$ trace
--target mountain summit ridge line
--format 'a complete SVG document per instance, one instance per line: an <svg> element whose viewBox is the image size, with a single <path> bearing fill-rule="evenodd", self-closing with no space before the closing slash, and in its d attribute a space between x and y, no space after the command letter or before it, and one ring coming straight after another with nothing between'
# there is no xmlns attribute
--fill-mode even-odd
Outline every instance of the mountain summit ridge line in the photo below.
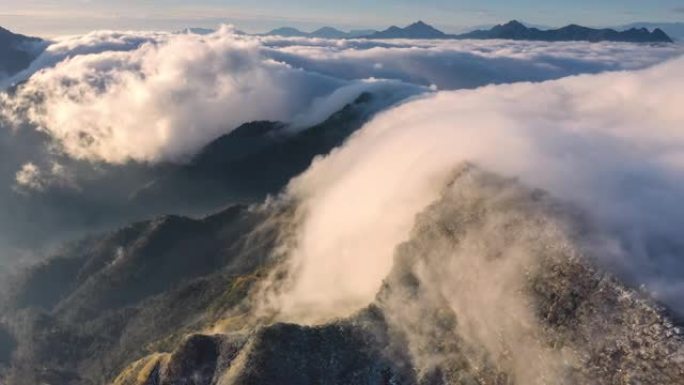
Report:
<svg viewBox="0 0 684 385"><path fill-rule="evenodd" d="M582 41L597 42L606 41L644 43L674 43L673 39L660 28L656 28L651 31L646 28L631 28L620 31L610 28L590 28L575 24L570 24L561 28L545 30L526 26L515 19L507 23L497 25L489 29L480 29L465 33L457 34L448 34L422 21L418 21L403 28L394 25L384 30L361 35L352 32L348 33L332 27L324 27L310 33L304 32L295 28L287 27L278 28L265 34L289 37L342 38L387 39L477 39L481 40L490 39L525 40L534 41Z"/></svg>

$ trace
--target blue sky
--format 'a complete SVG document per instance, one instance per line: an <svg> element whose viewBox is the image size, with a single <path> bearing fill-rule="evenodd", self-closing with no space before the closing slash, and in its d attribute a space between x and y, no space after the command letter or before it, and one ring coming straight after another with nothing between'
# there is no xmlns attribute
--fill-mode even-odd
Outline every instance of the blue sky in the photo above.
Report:
<svg viewBox="0 0 684 385"><path fill-rule="evenodd" d="M230 23L249 32L264 31L278 26L287 25L308 29L329 25L345 28L381 28L393 24L402 25L420 19L449 31L457 31L470 26L491 24L516 19L542 25L557 26L573 23L597 26L611 26L637 21L654 21L663 22L684 21L684 0L488 0L365 0L199 0L193 1L171 0L0 0L0 25L21 32L46 36L82 32L95 29L155 29L174 30L188 26L213 27L222 23Z"/></svg>

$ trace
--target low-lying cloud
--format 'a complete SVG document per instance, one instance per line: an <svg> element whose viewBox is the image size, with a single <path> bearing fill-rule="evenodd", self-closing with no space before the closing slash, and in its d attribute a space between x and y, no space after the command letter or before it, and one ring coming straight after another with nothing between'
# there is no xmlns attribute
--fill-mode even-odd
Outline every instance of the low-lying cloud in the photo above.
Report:
<svg viewBox="0 0 684 385"><path fill-rule="evenodd" d="M342 148L314 163L306 173L292 181L287 194L300 202L302 221L291 254L294 278L291 289L279 299L285 318L307 321L324 314L331 317L343 316L371 302L392 266L395 247L408 239L416 215L436 199L456 166L468 162L506 177L518 178L524 185L549 191L554 196L588 213L608 239L605 250L596 250L600 262L635 285L643 284L658 298L678 310L683 311L681 275L684 270L682 232L684 225L684 184L684 132L681 127L684 120L684 59L679 58L643 71L581 76L538 84L530 83L485 87L474 91L440 92L389 110L370 122Z"/></svg>
<svg viewBox="0 0 684 385"><path fill-rule="evenodd" d="M178 161L190 156L210 141L245 122L256 120L289 121L302 119L311 104L353 83L314 73L299 70L263 57L257 42L234 35L225 29L208 36L184 34L146 42L120 43L125 47L136 47L127 51L107 50L103 52L81 54L65 59L54 66L34 74L7 103L15 111L26 111L26 117L53 138L62 151L74 158L123 164L128 161L153 162L164 160ZM115 34L110 40L95 39L95 45L113 45L123 38ZM356 95L340 102L340 107L362 93L364 83L355 83ZM72 49L78 53L86 50L78 46Z"/></svg>
<svg viewBox="0 0 684 385"><path fill-rule="evenodd" d="M682 47L674 45L655 46L608 42L591 44L580 42L534 42L495 40L489 41L467 40L396 40L388 41L344 40L338 41L298 38L286 39L270 37L261 39L263 44L270 49L269 55L279 60L304 69L347 79L371 77L397 79L426 86L433 85L443 90L474 88L486 85L526 81L543 81L577 74L621 70L641 69L681 54Z"/></svg>
<svg viewBox="0 0 684 385"><path fill-rule="evenodd" d="M644 68L681 53L681 47L607 43L602 44L483 41L395 41L341 40L240 36L227 26L210 35L104 31L56 39L29 68L0 85L7 91L0 92L0 181L5 188L0 191L0 210L9 213L0 219L0 249L21 237L23 248L30 234L44 234L50 229L61 229L64 223L78 223L67 213L78 210L98 212L89 228L108 222L105 216L131 192L151 178L144 165L162 162L184 162L211 141L246 122L256 120L277 120L289 123L293 129L302 129L321 121L366 91L386 96L385 105L423 93L521 81L541 81L575 74ZM103 175L110 175L119 184L103 188Z"/></svg>
<svg viewBox="0 0 684 385"><path fill-rule="evenodd" d="M112 163L173 161L183 162L212 140L245 122L257 120L274 120L303 125L316 123L348 103L365 90L381 88L383 84L396 89L404 83L435 89L458 89L521 81L541 81L582 73L641 68L666 60L682 50L677 46L651 46L615 43L603 44L483 41L401 41L385 42L361 40L290 39L236 35L229 26L208 35L105 31L58 39L29 68L10 80L21 85L14 93L2 95L2 109L6 121L16 123L29 122L50 136L55 149L73 158ZM427 91L406 85L405 95Z"/></svg>
<svg viewBox="0 0 684 385"><path fill-rule="evenodd" d="M386 104L404 103L380 114L328 156L317 159L305 173L291 182L281 199L295 203L294 224L287 223L284 233L287 275L278 270L275 292L265 291L268 306L275 305L281 320L312 323L348 315L374 301L385 314L388 326L402 331L420 376L457 358L448 348L468 349L468 362L476 372L492 361L519 383L565 383L565 369L590 358L547 345L526 280L550 260L571 263L592 245L589 255L634 285L643 285L659 299L683 313L684 195L684 92L684 58L671 59L682 53L681 46L484 41L390 41L299 39L240 36L227 27L208 35L125 32L99 32L56 40L28 69L0 87L19 82L0 97L0 194L0 275L5 248L20 256L25 248L72 233L101 228L134 216L125 194L156 172L148 163L185 161L212 140L251 120L275 120L289 123L292 130L304 129L321 121L366 91L386 96ZM596 231L584 245L569 235L575 208L590 219ZM524 187L545 189L554 197L548 202ZM429 316L449 309L458 322ZM592 325L605 314L596 311L582 322ZM589 271L586 285L596 289L599 278ZM569 337L580 353L594 350ZM561 283L543 276L556 285L575 286L572 277ZM556 198L564 203L562 216L555 211ZM620 324L618 338L633 330ZM588 327L585 336L593 337L599 329ZM89 187L78 190L84 178Z"/></svg>

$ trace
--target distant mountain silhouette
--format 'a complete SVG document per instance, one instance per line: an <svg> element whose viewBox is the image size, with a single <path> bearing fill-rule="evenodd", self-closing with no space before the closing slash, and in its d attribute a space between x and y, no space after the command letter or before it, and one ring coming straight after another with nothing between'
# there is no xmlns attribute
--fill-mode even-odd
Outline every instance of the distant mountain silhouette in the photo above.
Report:
<svg viewBox="0 0 684 385"><path fill-rule="evenodd" d="M190 34L207 35L215 32L216 31L212 29L193 27L189 27L191 28L186 28L183 30L179 32L181 33Z"/></svg>
<svg viewBox="0 0 684 385"><path fill-rule="evenodd" d="M308 37L309 35L310 34L291 27L281 27L283 28L278 28L271 31L265 34L266 35L273 35L287 37Z"/></svg>
<svg viewBox="0 0 684 385"><path fill-rule="evenodd" d="M316 37L337 39L338 38L344 38L348 37L348 33L342 31L332 27L323 27L311 33L310 35Z"/></svg>
<svg viewBox="0 0 684 385"><path fill-rule="evenodd" d="M672 39L664 32L661 29L657 28L651 32L645 28L638 29L634 28L619 32L613 29L595 29L581 26L574 24L557 29L547 30L542 30L535 28L529 28L517 21L513 20L505 24L498 25L488 30L478 30L467 33L454 36L455 38L464 39L500 39L523 40L556 41L584 41L597 42L601 41L634 42L642 43L649 42L664 42L671 43Z"/></svg>
<svg viewBox="0 0 684 385"><path fill-rule="evenodd" d="M41 39L35 38L13 33L6 29L0 27L0 79L4 76L10 76L26 68L37 56L44 47Z"/></svg>
<svg viewBox="0 0 684 385"><path fill-rule="evenodd" d="M406 39L439 39L449 37L445 33L421 21L419 21L404 28L393 26L383 31L377 32L367 37L369 38L376 39L395 39L399 38Z"/></svg>
<svg viewBox="0 0 684 385"><path fill-rule="evenodd" d="M366 36L371 35L377 32L376 30L370 29L365 29L361 30L351 30L348 34L350 38L358 38Z"/></svg>
<svg viewBox="0 0 684 385"><path fill-rule="evenodd" d="M616 27L615 29L621 30L625 30L633 28L639 28L637 29L645 28L653 30L654 29L660 29L664 31L668 36L676 40L684 40L684 22L673 22L669 23L665 22L664 23L656 22L638 22Z"/></svg>
<svg viewBox="0 0 684 385"><path fill-rule="evenodd" d="M294 28L285 27L271 31L266 35L276 35L288 37L315 37L339 39L344 38L392 39L499 39L522 40L555 41L587 41L591 42L610 41L621 42L654 43L660 42L667 43L673 42L669 35L660 28L656 28L651 31L646 28L631 28L621 31L607 28L601 29L596 29L573 24L557 29L542 29L535 27L529 27L518 21L514 20L504 24L500 24L488 29L480 29L460 34L447 34L422 21L417 22L403 28L396 26L392 26L382 31L355 31L347 33L331 27L325 27L311 33L307 33Z"/></svg>
<svg viewBox="0 0 684 385"><path fill-rule="evenodd" d="M357 38L368 36L378 32L374 30L353 30L349 32L342 31L336 28L326 26L309 33L290 27L277 28L263 35L270 35L288 37L304 37L321 38L334 39Z"/></svg>

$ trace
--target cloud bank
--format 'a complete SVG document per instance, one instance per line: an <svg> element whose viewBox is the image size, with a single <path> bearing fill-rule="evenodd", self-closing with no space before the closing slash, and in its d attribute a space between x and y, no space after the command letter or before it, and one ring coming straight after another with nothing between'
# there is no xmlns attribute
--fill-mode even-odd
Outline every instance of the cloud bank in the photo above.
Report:
<svg viewBox="0 0 684 385"><path fill-rule="evenodd" d="M74 158L119 163L130 161L153 162L161 160L180 160L193 154L208 142L245 122L256 120L291 121L301 119L311 104L344 87L355 87L357 97L367 83L353 83L299 70L263 57L256 42L238 38L228 28L209 36L183 34L142 43L140 39L126 39L118 35L111 35L103 41L98 34L84 43L78 42L72 50L77 54L33 75L8 102L14 111L27 111L26 117L53 138L63 151ZM101 52L91 53L79 44L103 46L111 48ZM118 45L134 49L121 51L111 50ZM340 100L340 107L356 96L349 96L350 100ZM55 48L49 53L62 52Z"/></svg>
<svg viewBox="0 0 684 385"><path fill-rule="evenodd" d="M540 272L549 258L566 263L583 251L566 232L566 219L524 187L541 188L594 221L590 255L636 286L644 284L657 298L684 312L683 260L684 196L684 111L684 58L644 69L681 54L681 46L483 41L346 41L238 36L227 27L210 35L103 32L65 38L54 43L28 70L11 80L22 83L1 94L0 175L7 189L0 191L0 235L0 246L17 233L25 244L45 240L36 223L44 222L47 235L73 230L64 224L86 212L90 230L121 214L112 202L125 202L127 187L148 179L147 163L183 162L212 140L249 120L280 120L298 131L321 121L366 91L388 95L388 105L400 99L406 102L377 116L346 143L291 182L282 199L296 204L294 225L286 224L283 252L288 255L286 281L269 299L282 320L313 323L346 316L374 301L386 312L388 324L403 331L421 376L452 358L447 350L435 354L435 347L465 347L475 371L492 361L521 383L561 383L566 368L582 360L572 352L548 348L529 294L527 276ZM91 189L81 196L74 170L85 170ZM458 318L455 326L434 314L448 309ZM571 77L544 83L531 83L606 70L619 72ZM541 280L546 284L574 286L554 279ZM24 190L44 191L36 200ZM519 180L520 184L493 176L488 172ZM401 268L418 283L406 283ZM584 324L597 324L603 313ZM397 285L382 287L384 278ZM529 357L543 357L530 365ZM56 206L70 212L52 212ZM598 334L590 326L586 335Z"/></svg>
<svg viewBox="0 0 684 385"><path fill-rule="evenodd" d="M467 162L505 177L518 178L524 185L542 189L587 213L607 237L602 250L595 250L599 261L635 285L643 284L659 299L683 312L682 289L684 208L680 203L684 198L684 149L683 112L684 59L679 58L646 70L574 77L539 84L529 83L486 87L472 91L440 92L389 110L370 122L342 148L313 164L305 174L292 181L287 194L300 203L301 222L291 254L294 281L279 301L286 318L306 321L310 315L344 316L372 301L392 266L395 247L408 239L416 215L437 199L455 167Z"/></svg>
<svg viewBox="0 0 684 385"><path fill-rule="evenodd" d="M73 158L109 163L175 161L184 161L215 138L248 121L273 120L288 122L301 126L315 124L336 111L364 91L386 87L397 90L403 86L405 95L428 91L407 85L440 89L458 89L521 81L541 81L581 73L640 68L660 62L680 52L681 46L657 47L610 43L605 44L466 41L397 41L392 43L360 40L290 39L238 35L228 26L210 35L103 31L58 39L25 71L14 77L11 82L20 84L16 91L0 95L6 121L16 124L28 121L51 137L55 149Z"/></svg>
<svg viewBox="0 0 684 385"><path fill-rule="evenodd" d="M539 81L588 72L636 69L656 64L681 52L681 46L650 46L608 43L603 44L466 41L383 41L304 39L239 36L228 26L210 35L104 31L56 39L28 69L4 84L6 91L0 93L0 174L0 209L9 214L0 220L1 244L12 241L22 234L46 234L43 230L60 228L62 222L76 223L66 211L108 213L133 190L154 177L145 167L160 162L184 162L212 140L251 120L278 120L290 123L294 129L301 129L321 121L367 90L383 97L387 105L418 94L517 81ZM109 221L98 213L91 228ZM36 226L45 222L50 224L38 233Z"/></svg>
<svg viewBox="0 0 684 385"><path fill-rule="evenodd" d="M269 55L277 59L305 69L348 79L371 77L393 79L429 86L433 85L443 90L449 90L480 87L485 85L527 81L543 81L577 74L621 70L631 70L644 68L681 54L683 47L674 45L653 46L618 43L548 42L453 40L403 40L381 41L355 40L334 40L295 38L287 39L268 37L261 40L263 45L269 48Z"/></svg>

